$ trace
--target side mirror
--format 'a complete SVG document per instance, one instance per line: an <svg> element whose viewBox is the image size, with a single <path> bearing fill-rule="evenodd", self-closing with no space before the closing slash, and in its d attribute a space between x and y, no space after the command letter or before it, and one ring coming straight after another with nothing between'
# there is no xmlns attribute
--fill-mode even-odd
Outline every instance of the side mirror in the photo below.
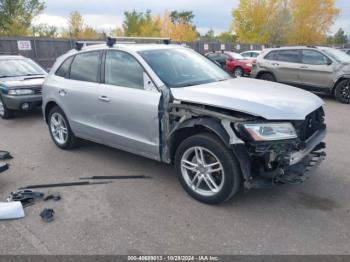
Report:
<svg viewBox="0 0 350 262"><path fill-rule="evenodd" d="M332 61L329 59L328 58L327 65L332 65Z"/></svg>

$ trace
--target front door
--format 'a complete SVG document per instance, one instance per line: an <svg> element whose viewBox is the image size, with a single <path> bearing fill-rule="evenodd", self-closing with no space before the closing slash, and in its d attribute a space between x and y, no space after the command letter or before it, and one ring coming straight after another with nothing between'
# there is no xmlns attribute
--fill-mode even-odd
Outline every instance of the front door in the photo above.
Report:
<svg viewBox="0 0 350 262"><path fill-rule="evenodd" d="M135 58L131 54L121 51L111 50L106 52L104 67L104 84L101 85L98 91L98 98L99 106L97 119L98 118L103 135L104 143L130 152L156 159L160 159L159 150L159 128L158 109L161 95L148 77L143 68Z"/></svg>
<svg viewBox="0 0 350 262"><path fill-rule="evenodd" d="M299 74L303 85L315 88L328 88L328 89L332 86L333 74L333 68L329 59L318 51L310 50L302 50L302 64L300 68Z"/></svg>

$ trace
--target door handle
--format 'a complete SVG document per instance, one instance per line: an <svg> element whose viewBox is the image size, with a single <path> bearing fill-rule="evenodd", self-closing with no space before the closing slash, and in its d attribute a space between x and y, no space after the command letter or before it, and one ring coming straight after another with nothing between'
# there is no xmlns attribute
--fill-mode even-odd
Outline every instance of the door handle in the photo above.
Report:
<svg viewBox="0 0 350 262"><path fill-rule="evenodd" d="M308 69L310 67L306 66L302 66L299 68L304 69Z"/></svg>
<svg viewBox="0 0 350 262"><path fill-rule="evenodd" d="M99 96L98 100L99 99L101 101L106 102L110 102L110 99L106 96Z"/></svg>
<svg viewBox="0 0 350 262"><path fill-rule="evenodd" d="M279 66L279 63L272 63L273 66Z"/></svg>
<svg viewBox="0 0 350 262"><path fill-rule="evenodd" d="M61 96L65 96L67 93L65 89L60 89L59 92L60 97Z"/></svg>

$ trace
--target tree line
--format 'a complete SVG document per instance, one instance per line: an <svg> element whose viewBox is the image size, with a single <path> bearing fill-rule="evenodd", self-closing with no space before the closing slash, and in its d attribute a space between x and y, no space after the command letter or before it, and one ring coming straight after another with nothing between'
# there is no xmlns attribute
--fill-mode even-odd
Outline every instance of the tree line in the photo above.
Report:
<svg viewBox="0 0 350 262"><path fill-rule="evenodd" d="M161 37L168 37L175 41L188 42L199 40L212 41L217 41L225 43L234 43L275 44L279 45L290 44L341 44L347 42L347 36L341 27L333 37L328 35L330 29L340 12L335 6L335 0L240 0L237 8L232 10L232 25L227 31L217 34L211 29L201 36L194 22L195 14L191 11L166 11L162 14L152 14L151 9L141 13L135 10L124 12L123 24L110 32L105 32L92 27L86 23L83 16L77 11L72 12L67 19L67 27L62 29L44 24L33 25L33 20L45 10L45 4L40 0L0 0L0 36L31 36L57 38L90 39L105 39L107 35L122 36Z"/></svg>

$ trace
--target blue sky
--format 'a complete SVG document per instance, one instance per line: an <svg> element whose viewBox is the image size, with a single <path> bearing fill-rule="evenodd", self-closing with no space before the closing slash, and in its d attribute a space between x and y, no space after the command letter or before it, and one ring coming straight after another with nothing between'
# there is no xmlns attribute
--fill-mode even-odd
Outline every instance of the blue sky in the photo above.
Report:
<svg viewBox="0 0 350 262"><path fill-rule="evenodd" d="M78 11L84 15L86 23L98 29L108 30L113 29L117 26L121 26L123 18L124 11L136 9L138 11L144 11L149 8L155 14L163 14L165 10L192 10L195 14L195 23L200 33L204 33L212 27L216 33L228 30L232 20L231 15L231 10L238 5L238 0L171 0L173 1L165 0L152 1L140 0L43 0L46 4L46 9L42 15L36 19L35 23L46 23L60 27L66 27L66 17L73 11ZM350 36L350 0L336 0L336 6L342 10L341 14L330 31L334 32L341 26Z"/></svg>

